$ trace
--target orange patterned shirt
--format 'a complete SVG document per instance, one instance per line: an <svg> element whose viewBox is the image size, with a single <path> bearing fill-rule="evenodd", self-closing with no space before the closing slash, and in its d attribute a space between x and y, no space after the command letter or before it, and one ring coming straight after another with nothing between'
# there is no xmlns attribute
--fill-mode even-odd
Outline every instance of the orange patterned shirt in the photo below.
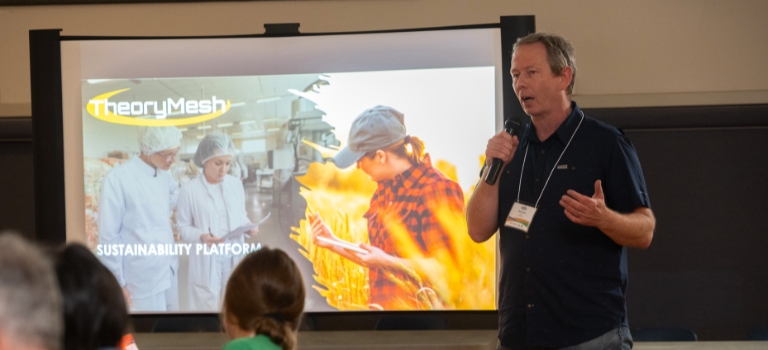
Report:
<svg viewBox="0 0 768 350"><path fill-rule="evenodd" d="M428 162L412 167L391 180L381 181L370 202L370 206L364 217L368 220L368 231L371 245L379 248L391 255L407 259L420 255L426 258L433 257L439 252L447 252L453 254L450 235L447 231L446 220L440 220L435 212L447 210L454 215L464 218L464 202L463 193L459 185L434 168ZM435 307L435 302L425 303L424 294L431 294L431 284L423 277L417 276L414 271L408 272L400 270L386 270L382 268L372 268L369 273L369 278L371 298L369 302L388 310L407 309L423 309ZM437 304L442 304L436 293L437 299Z"/></svg>

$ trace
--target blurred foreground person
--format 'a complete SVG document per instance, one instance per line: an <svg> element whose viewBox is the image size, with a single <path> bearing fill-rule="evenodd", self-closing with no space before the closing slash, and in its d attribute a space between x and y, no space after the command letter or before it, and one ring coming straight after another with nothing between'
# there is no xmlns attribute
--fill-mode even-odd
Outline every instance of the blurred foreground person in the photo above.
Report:
<svg viewBox="0 0 768 350"><path fill-rule="evenodd" d="M235 269L228 281L225 294L221 318L226 332L231 341L224 346L223 350L290 350L296 348L296 336L305 302L305 289L300 271L294 261L284 252L278 249L263 248L246 256Z"/></svg>
<svg viewBox="0 0 768 350"><path fill-rule="evenodd" d="M0 350L60 350L62 330L62 303L50 262L40 251L17 235L10 233L0 233Z"/></svg>
<svg viewBox="0 0 768 350"><path fill-rule="evenodd" d="M84 246L79 244L70 244L56 256L55 269L63 298L64 310L64 350L99 350L116 349L126 329L129 319L125 301L120 287L112 273Z"/></svg>

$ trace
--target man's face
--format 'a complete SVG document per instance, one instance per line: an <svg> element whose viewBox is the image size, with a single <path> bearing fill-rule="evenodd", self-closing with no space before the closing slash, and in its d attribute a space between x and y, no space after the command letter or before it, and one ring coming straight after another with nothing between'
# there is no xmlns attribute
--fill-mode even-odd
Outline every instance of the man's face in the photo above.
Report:
<svg viewBox="0 0 768 350"><path fill-rule="evenodd" d="M554 76L547 60L547 54L545 46L540 43L519 46L512 56L512 64L511 73L513 80L513 88L526 114L532 117L537 117L546 115L556 107L562 103L564 94L563 80L564 76Z"/></svg>
<svg viewBox="0 0 768 350"><path fill-rule="evenodd" d="M165 170L165 171L169 170L180 150L181 149L177 147L177 148L165 150L154 154L149 157L153 165L158 169Z"/></svg>

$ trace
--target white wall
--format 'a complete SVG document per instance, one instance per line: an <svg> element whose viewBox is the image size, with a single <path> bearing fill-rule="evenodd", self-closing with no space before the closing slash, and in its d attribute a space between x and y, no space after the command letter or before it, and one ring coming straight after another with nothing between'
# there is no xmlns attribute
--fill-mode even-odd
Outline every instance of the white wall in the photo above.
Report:
<svg viewBox="0 0 768 350"><path fill-rule="evenodd" d="M297 1L115 5L92 5L0 7L0 115L29 115L30 96L28 42L28 30L33 29L63 28L62 35L168 36L173 35L217 35L263 33L263 23L300 22L302 32L336 32L461 25L498 22L502 15L536 15L537 30L562 34L571 40L576 49L578 73L574 98L584 107L753 103L768 103L768 65L764 64L768 51L768 19L768 0L678 0L614 1L584 0L578 1L446 0L364 0L330 1Z"/></svg>

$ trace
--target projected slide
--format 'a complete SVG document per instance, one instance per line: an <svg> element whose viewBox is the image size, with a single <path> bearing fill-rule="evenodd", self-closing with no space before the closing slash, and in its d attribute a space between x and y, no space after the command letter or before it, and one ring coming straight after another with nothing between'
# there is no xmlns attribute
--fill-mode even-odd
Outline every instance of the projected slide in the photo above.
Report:
<svg viewBox="0 0 768 350"><path fill-rule="evenodd" d="M281 75L81 80L86 243L114 273L134 301L133 312L218 312L230 269L247 253L266 246L283 248L300 266L308 288L307 311L360 310L495 310L495 241L477 245L468 238L464 209L477 181L487 140L494 134L496 115L495 67L475 67ZM353 120L365 110L378 105L389 106L403 113L406 133L425 142L425 168L435 168L435 178L458 189L437 200L411 197L409 205L377 204L378 212L371 212L371 203L390 181L376 181L360 167L338 168L331 159L346 145ZM310 220L320 218L335 236L349 245L333 243L350 253L345 256L326 248L330 243L314 238ZM375 215L388 215L382 226L371 232L368 221ZM166 302L154 303L143 299L163 294ZM407 190L414 182L406 178L401 185Z"/></svg>

